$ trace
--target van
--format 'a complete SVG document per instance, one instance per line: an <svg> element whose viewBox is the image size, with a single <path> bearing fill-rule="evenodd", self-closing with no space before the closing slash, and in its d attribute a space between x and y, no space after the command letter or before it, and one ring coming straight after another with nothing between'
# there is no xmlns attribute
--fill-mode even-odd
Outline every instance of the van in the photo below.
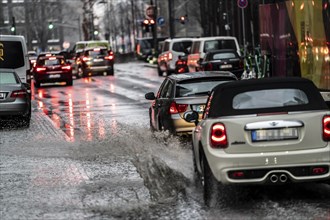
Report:
<svg viewBox="0 0 330 220"><path fill-rule="evenodd" d="M26 42L24 36L12 35L0 35L0 69L10 69L15 71L18 75L23 83L31 83L30 64L29 59Z"/></svg>
<svg viewBox="0 0 330 220"><path fill-rule="evenodd" d="M227 36L215 36L213 37L206 37L198 38L194 40L189 54L187 59L187 63L189 71L190 72L195 72L200 70L199 63L205 56L205 53L212 50L227 49L232 49L236 50L239 56L241 56L240 49L238 42L236 38L237 37Z"/></svg>
<svg viewBox="0 0 330 220"><path fill-rule="evenodd" d="M178 60L179 56L183 56L187 54L188 54L194 40L193 38L174 38L172 39L167 39L165 40L163 46L162 44L162 49L158 57L158 68L158 76L162 76L164 72L166 75L170 75L175 72L176 64L177 59Z"/></svg>

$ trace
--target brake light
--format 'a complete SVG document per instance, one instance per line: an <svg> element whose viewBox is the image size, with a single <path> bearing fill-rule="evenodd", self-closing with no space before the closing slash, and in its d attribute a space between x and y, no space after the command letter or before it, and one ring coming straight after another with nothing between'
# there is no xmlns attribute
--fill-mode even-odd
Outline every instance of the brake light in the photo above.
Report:
<svg viewBox="0 0 330 220"><path fill-rule="evenodd" d="M64 70L71 70L71 66L69 65L65 66L62 66L61 69Z"/></svg>
<svg viewBox="0 0 330 220"><path fill-rule="evenodd" d="M323 140L326 141L330 141L330 116L328 115L326 116L324 116L323 119Z"/></svg>
<svg viewBox="0 0 330 220"><path fill-rule="evenodd" d="M136 51L137 49L137 54L142 54L140 53L141 49L140 43L139 45L138 43L137 47Z"/></svg>
<svg viewBox="0 0 330 220"><path fill-rule="evenodd" d="M13 98L24 98L26 95L27 94L25 90L15 90L17 91L13 91L10 97Z"/></svg>
<svg viewBox="0 0 330 220"><path fill-rule="evenodd" d="M176 102L172 102L170 106L169 112L170 114L174 114L181 113L186 111L188 106L187 104L177 104Z"/></svg>
<svg viewBox="0 0 330 220"><path fill-rule="evenodd" d="M113 60L114 59L114 55L110 54L109 56L105 56L105 59L108 60Z"/></svg>
<svg viewBox="0 0 330 220"><path fill-rule="evenodd" d="M225 126L221 123L217 123L217 124L212 125L211 130L211 137L210 135L211 143L211 147L214 148L226 148L228 147L228 143L227 138Z"/></svg>
<svg viewBox="0 0 330 220"><path fill-rule="evenodd" d="M37 67L36 70L38 72L42 72L46 71L46 68L44 67Z"/></svg>

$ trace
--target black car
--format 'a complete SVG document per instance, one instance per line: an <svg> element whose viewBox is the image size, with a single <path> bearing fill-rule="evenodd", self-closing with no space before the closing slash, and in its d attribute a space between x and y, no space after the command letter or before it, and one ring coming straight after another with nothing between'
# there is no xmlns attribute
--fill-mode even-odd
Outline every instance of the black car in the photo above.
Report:
<svg viewBox="0 0 330 220"><path fill-rule="evenodd" d="M222 83L238 80L232 73L223 71L211 71L209 72L200 72L177 74L171 75L165 78L156 95L152 92L146 93L145 98L152 101L151 105L149 109L150 123L151 130L161 131L162 130L168 130L174 134L190 134L195 126L195 124L186 122L183 118L183 114L187 111L194 110L198 112L201 119L204 110L209 91L214 87Z"/></svg>
<svg viewBox="0 0 330 220"><path fill-rule="evenodd" d="M77 73L78 77L85 77L90 76L96 74L110 75L114 75L114 53L110 50L109 50L105 47L99 47L95 48L85 48L83 52L80 53L79 57L77 57L76 62Z"/></svg>
<svg viewBox="0 0 330 220"><path fill-rule="evenodd" d="M36 87L40 87L40 84L43 83L66 82L67 86L72 86L73 82L72 75L72 71L71 64L66 62L64 56L60 55L54 55L50 53L50 54L39 55L35 65L32 70Z"/></svg>
<svg viewBox="0 0 330 220"><path fill-rule="evenodd" d="M240 79L244 70L244 58L240 57L236 50L228 49L223 49L219 50L214 50L207 52L203 60L200 62L201 70L206 71L229 71L236 75L236 77Z"/></svg>

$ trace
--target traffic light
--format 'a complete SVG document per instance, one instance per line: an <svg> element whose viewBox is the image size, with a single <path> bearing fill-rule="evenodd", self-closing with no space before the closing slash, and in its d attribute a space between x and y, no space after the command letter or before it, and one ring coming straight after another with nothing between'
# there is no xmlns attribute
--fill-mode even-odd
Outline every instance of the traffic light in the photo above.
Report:
<svg viewBox="0 0 330 220"><path fill-rule="evenodd" d="M16 28L15 17L12 17L12 25L10 29L11 32L15 35L16 35Z"/></svg>
<svg viewBox="0 0 330 220"><path fill-rule="evenodd" d="M145 32L149 32L150 31L150 27L152 28L155 24L155 20L153 19L144 19L142 22L142 26Z"/></svg>
<svg viewBox="0 0 330 220"><path fill-rule="evenodd" d="M48 29L52 30L54 27L53 23L51 22L49 22L48 25Z"/></svg>
<svg viewBox="0 0 330 220"><path fill-rule="evenodd" d="M178 19L181 24L185 24L187 21L187 15L183 16L182 16Z"/></svg>

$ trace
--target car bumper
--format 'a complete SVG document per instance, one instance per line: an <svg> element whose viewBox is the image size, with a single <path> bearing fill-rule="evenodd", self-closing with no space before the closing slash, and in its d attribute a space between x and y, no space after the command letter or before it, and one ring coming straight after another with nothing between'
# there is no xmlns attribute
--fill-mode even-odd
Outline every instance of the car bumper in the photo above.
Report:
<svg viewBox="0 0 330 220"><path fill-rule="evenodd" d="M14 101L16 102L4 103L0 103L0 117L14 116L18 116L25 115L29 112L29 104L23 101Z"/></svg>
<svg viewBox="0 0 330 220"><path fill-rule="evenodd" d="M34 80L40 82L40 83L51 82L60 82L72 80L72 73L62 73L60 74L42 74L36 75L34 76Z"/></svg>
<svg viewBox="0 0 330 220"><path fill-rule="evenodd" d="M215 177L219 181L225 184L236 183L249 184L263 184L268 182L271 183L270 179L273 174L277 175L278 177L283 174L287 175L288 182L301 182L330 180L330 146L328 145L327 147L318 149L280 152L243 154L227 154L223 151L219 150L215 151L213 150L205 152L208 161ZM328 170L324 173L318 174L312 173L311 169L314 167L319 167L322 166ZM237 178L231 175L235 172L240 175L243 173L244 175Z"/></svg>
<svg viewBox="0 0 330 220"><path fill-rule="evenodd" d="M174 114L170 116L173 122L175 133L179 135L182 134L191 134L193 129L195 128L195 124L194 123L190 123L186 121L178 114Z"/></svg>

